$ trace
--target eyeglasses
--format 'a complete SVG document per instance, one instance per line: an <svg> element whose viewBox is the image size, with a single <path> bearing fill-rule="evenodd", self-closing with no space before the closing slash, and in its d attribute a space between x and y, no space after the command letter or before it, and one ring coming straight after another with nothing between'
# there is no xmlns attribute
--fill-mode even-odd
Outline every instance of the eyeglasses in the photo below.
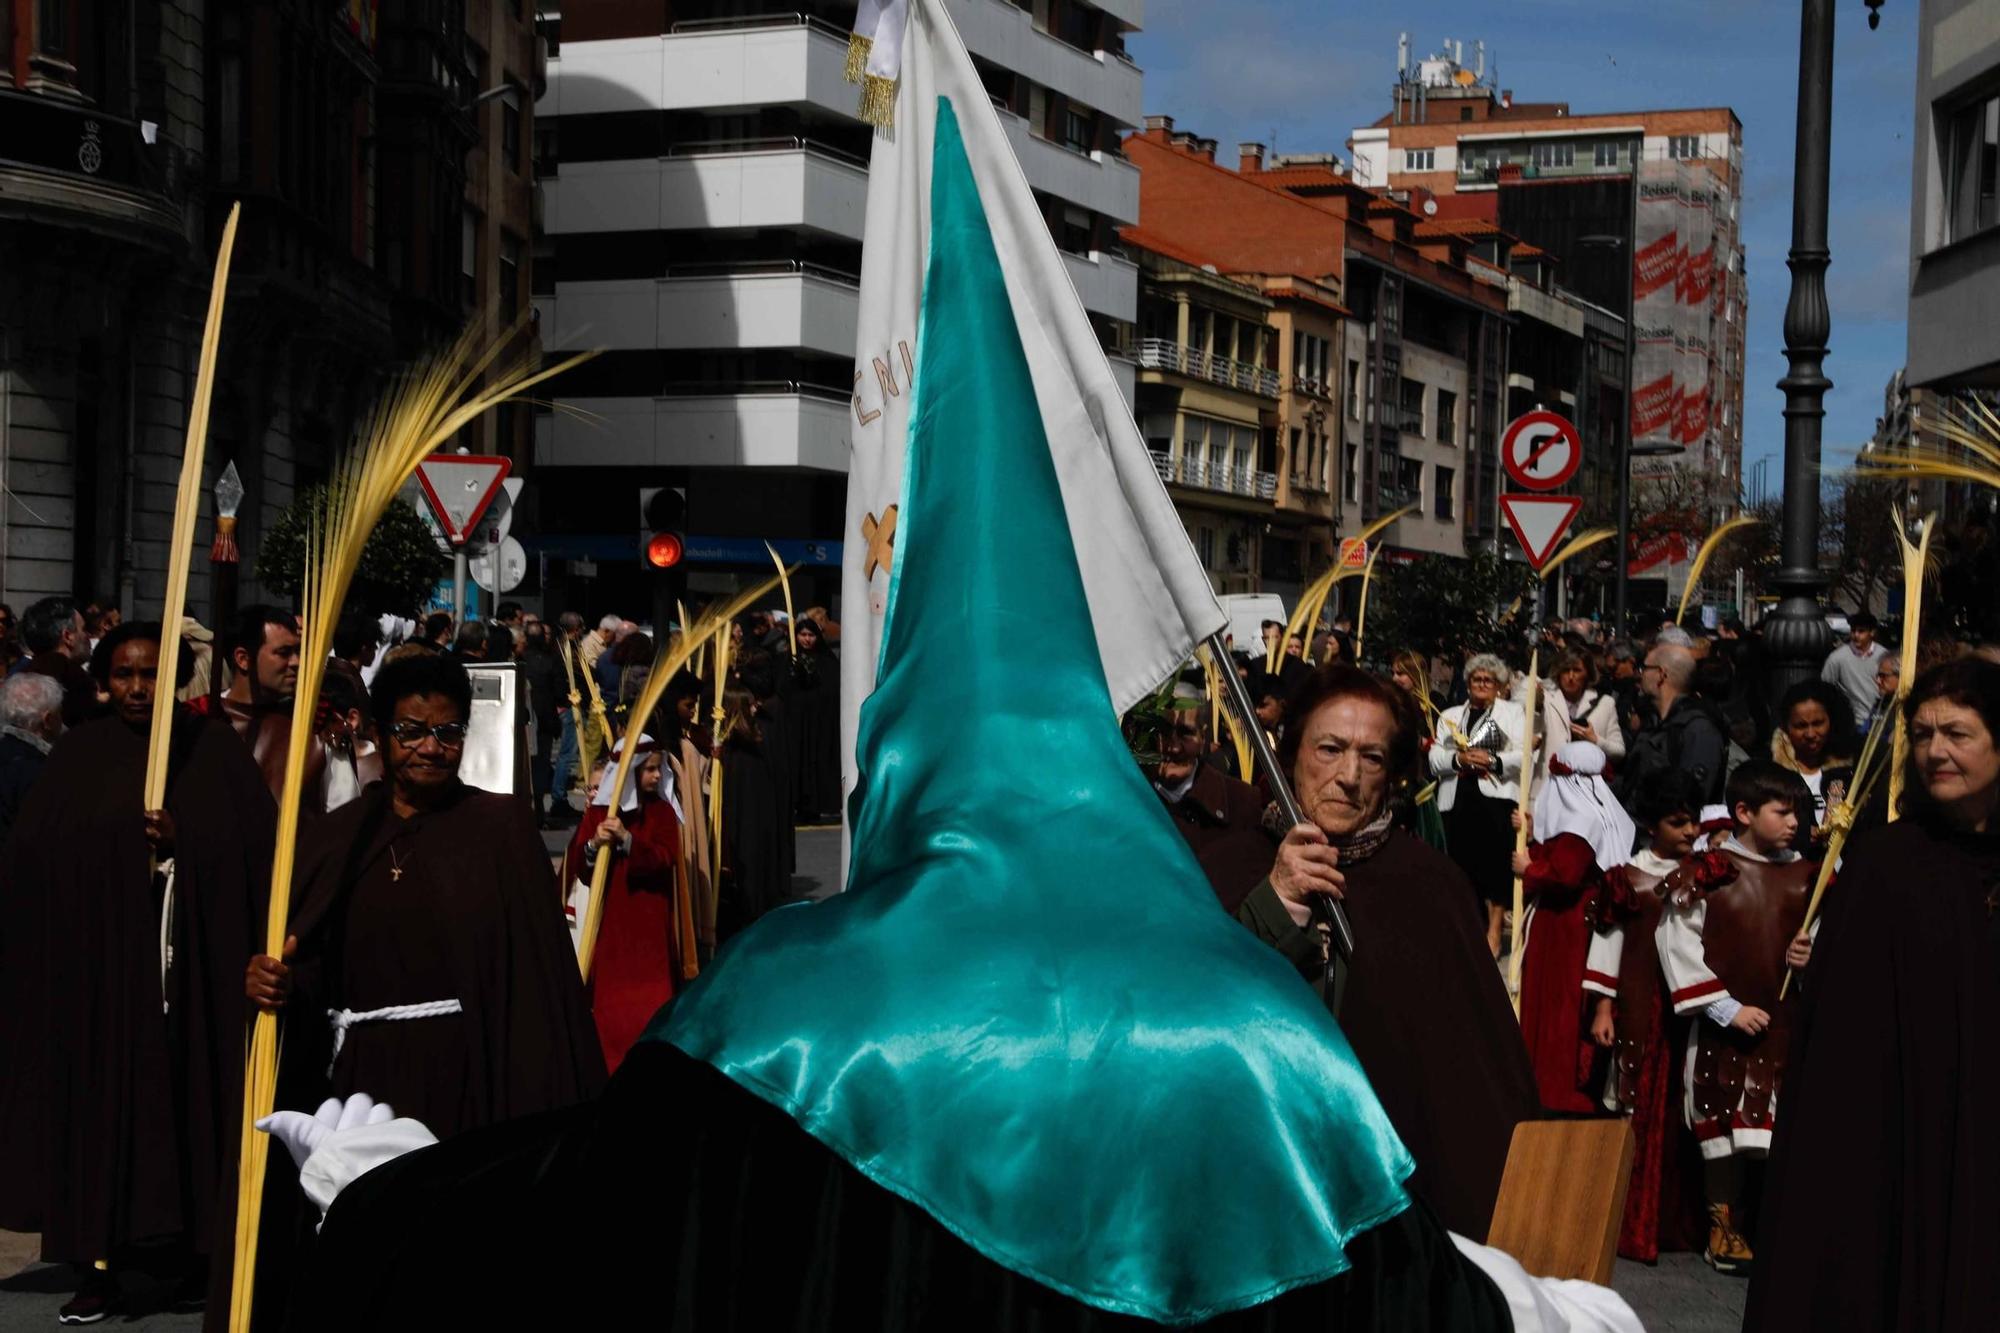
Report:
<svg viewBox="0 0 2000 1333"><path fill-rule="evenodd" d="M399 744L407 748L417 748L426 737L434 738L442 747L448 750L461 748L468 729L464 723L456 722L429 726L414 720L404 720L395 723L389 730L390 736Z"/></svg>

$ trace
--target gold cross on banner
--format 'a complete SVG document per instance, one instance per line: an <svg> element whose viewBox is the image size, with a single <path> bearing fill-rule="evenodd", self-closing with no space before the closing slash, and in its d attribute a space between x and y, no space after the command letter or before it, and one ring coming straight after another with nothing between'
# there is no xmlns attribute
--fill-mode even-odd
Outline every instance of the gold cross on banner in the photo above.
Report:
<svg viewBox="0 0 2000 1333"><path fill-rule="evenodd" d="M867 546L867 558L864 570L864 579L872 579L877 570L891 564L893 543L897 518L897 505L891 504L879 520L871 513L865 517L862 526L862 534Z"/></svg>

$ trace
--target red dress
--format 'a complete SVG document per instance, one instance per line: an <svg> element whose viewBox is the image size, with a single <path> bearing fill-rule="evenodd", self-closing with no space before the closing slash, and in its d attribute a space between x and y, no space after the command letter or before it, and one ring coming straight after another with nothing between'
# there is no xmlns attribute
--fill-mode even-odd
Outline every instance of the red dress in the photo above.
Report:
<svg viewBox="0 0 2000 1333"><path fill-rule="evenodd" d="M592 969L592 1009L608 1071L614 1071L658 1010L675 994L681 965L676 906L679 828L671 805L643 796L639 807L621 816L631 836L630 851L613 854ZM588 880L593 862L585 847L608 813L602 805L587 809L565 856L569 877Z"/></svg>
<svg viewBox="0 0 2000 1333"><path fill-rule="evenodd" d="M1563 833L1532 847L1523 886L1534 905L1523 959L1520 1004L1521 1030L1535 1074L1538 1094L1544 1108L1557 1113L1603 1114L1597 1093L1602 1080L1594 1076L1601 1052L1589 1035L1588 995L1581 987L1592 932L1585 915L1603 877L1590 844L1577 834Z"/></svg>

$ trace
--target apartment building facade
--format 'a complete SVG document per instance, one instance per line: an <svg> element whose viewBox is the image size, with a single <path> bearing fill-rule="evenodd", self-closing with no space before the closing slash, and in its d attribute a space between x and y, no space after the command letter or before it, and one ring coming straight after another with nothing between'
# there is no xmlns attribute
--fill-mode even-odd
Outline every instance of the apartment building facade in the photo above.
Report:
<svg viewBox="0 0 2000 1333"><path fill-rule="evenodd" d="M2000 388L2000 322L1992 313L2000 307L2000 11L1982 0L1920 0L1911 227L1911 266L1906 379L1911 388L1936 392Z"/></svg>
<svg viewBox="0 0 2000 1333"><path fill-rule="evenodd" d="M687 491L690 591L720 590L768 564L766 537L802 563L799 596L832 606L837 596L854 379L854 329L871 130L857 118L858 91L842 77L854 4L796 0L765 8L722 0L610 3L570 7L555 27L548 90L537 108L544 224L534 297L545 342L602 346L606 352L555 389L558 410L537 418L532 489L539 492L534 545L569 604L641 606L646 594L634 539L638 487L674 485ZM1085 306L1131 397L1135 367L1126 355L1138 301L1138 269L1117 247L1115 228L1138 217L1138 174L1120 154L1119 133L1139 120L1141 76L1123 41L1143 20L1142 0L951 0L950 11L991 94Z"/></svg>
<svg viewBox="0 0 2000 1333"><path fill-rule="evenodd" d="M466 0L307 6L276 0L217 6L172 0L0 1L0 254L30 261L0 264L0 471L7 483L0 523L0 595L17 607L49 594L112 599L129 615L158 615L163 599L178 475L216 247L230 205L242 202L207 443L209 481L233 463L246 489L237 530L244 600L260 596L254 569L261 536L303 488L323 479L371 405L385 373L458 331L480 295L462 282L460 251L469 177L484 169ZM213 532L211 494L205 492L187 604L195 616L214 616L206 551ZM533 21L492 0L519 39Z"/></svg>
<svg viewBox="0 0 2000 1333"><path fill-rule="evenodd" d="M1741 237L1743 126L1731 109L1720 107L1578 114L1562 102L1526 103L1493 86L1481 51L1474 66L1465 65L1462 43L1414 63L1404 53L1388 114L1349 136L1355 179L1445 218L1481 218L1541 250L1557 264L1555 286L1601 316L1590 320L1588 381L1632 402L1638 471L1689 465L1721 479L1732 495L1740 487L1747 292ZM1633 321L1633 361L1605 334L1605 320ZM1663 231L1673 233L1663 266L1655 241Z"/></svg>

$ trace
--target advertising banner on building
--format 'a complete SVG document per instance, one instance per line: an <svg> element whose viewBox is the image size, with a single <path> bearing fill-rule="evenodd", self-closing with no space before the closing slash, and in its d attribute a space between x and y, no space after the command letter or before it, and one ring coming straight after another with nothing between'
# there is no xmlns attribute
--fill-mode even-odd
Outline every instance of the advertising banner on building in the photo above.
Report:
<svg viewBox="0 0 2000 1333"><path fill-rule="evenodd" d="M1679 164L1669 161L1641 161L1638 172L1632 283L1634 356L1631 435L1635 448L1663 451L1679 446L1680 408L1678 394L1676 327L1680 300L1679 283L1682 256L1680 228L1682 208Z"/></svg>
<svg viewBox="0 0 2000 1333"><path fill-rule="evenodd" d="M1686 448L1697 449L1706 441L1711 398L1711 299L1713 290L1715 186L1709 173L1702 165L1682 163L1680 167L1682 204L1680 229L1682 261L1679 275L1676 326L1676 386L1679 442Z"/></svg>

